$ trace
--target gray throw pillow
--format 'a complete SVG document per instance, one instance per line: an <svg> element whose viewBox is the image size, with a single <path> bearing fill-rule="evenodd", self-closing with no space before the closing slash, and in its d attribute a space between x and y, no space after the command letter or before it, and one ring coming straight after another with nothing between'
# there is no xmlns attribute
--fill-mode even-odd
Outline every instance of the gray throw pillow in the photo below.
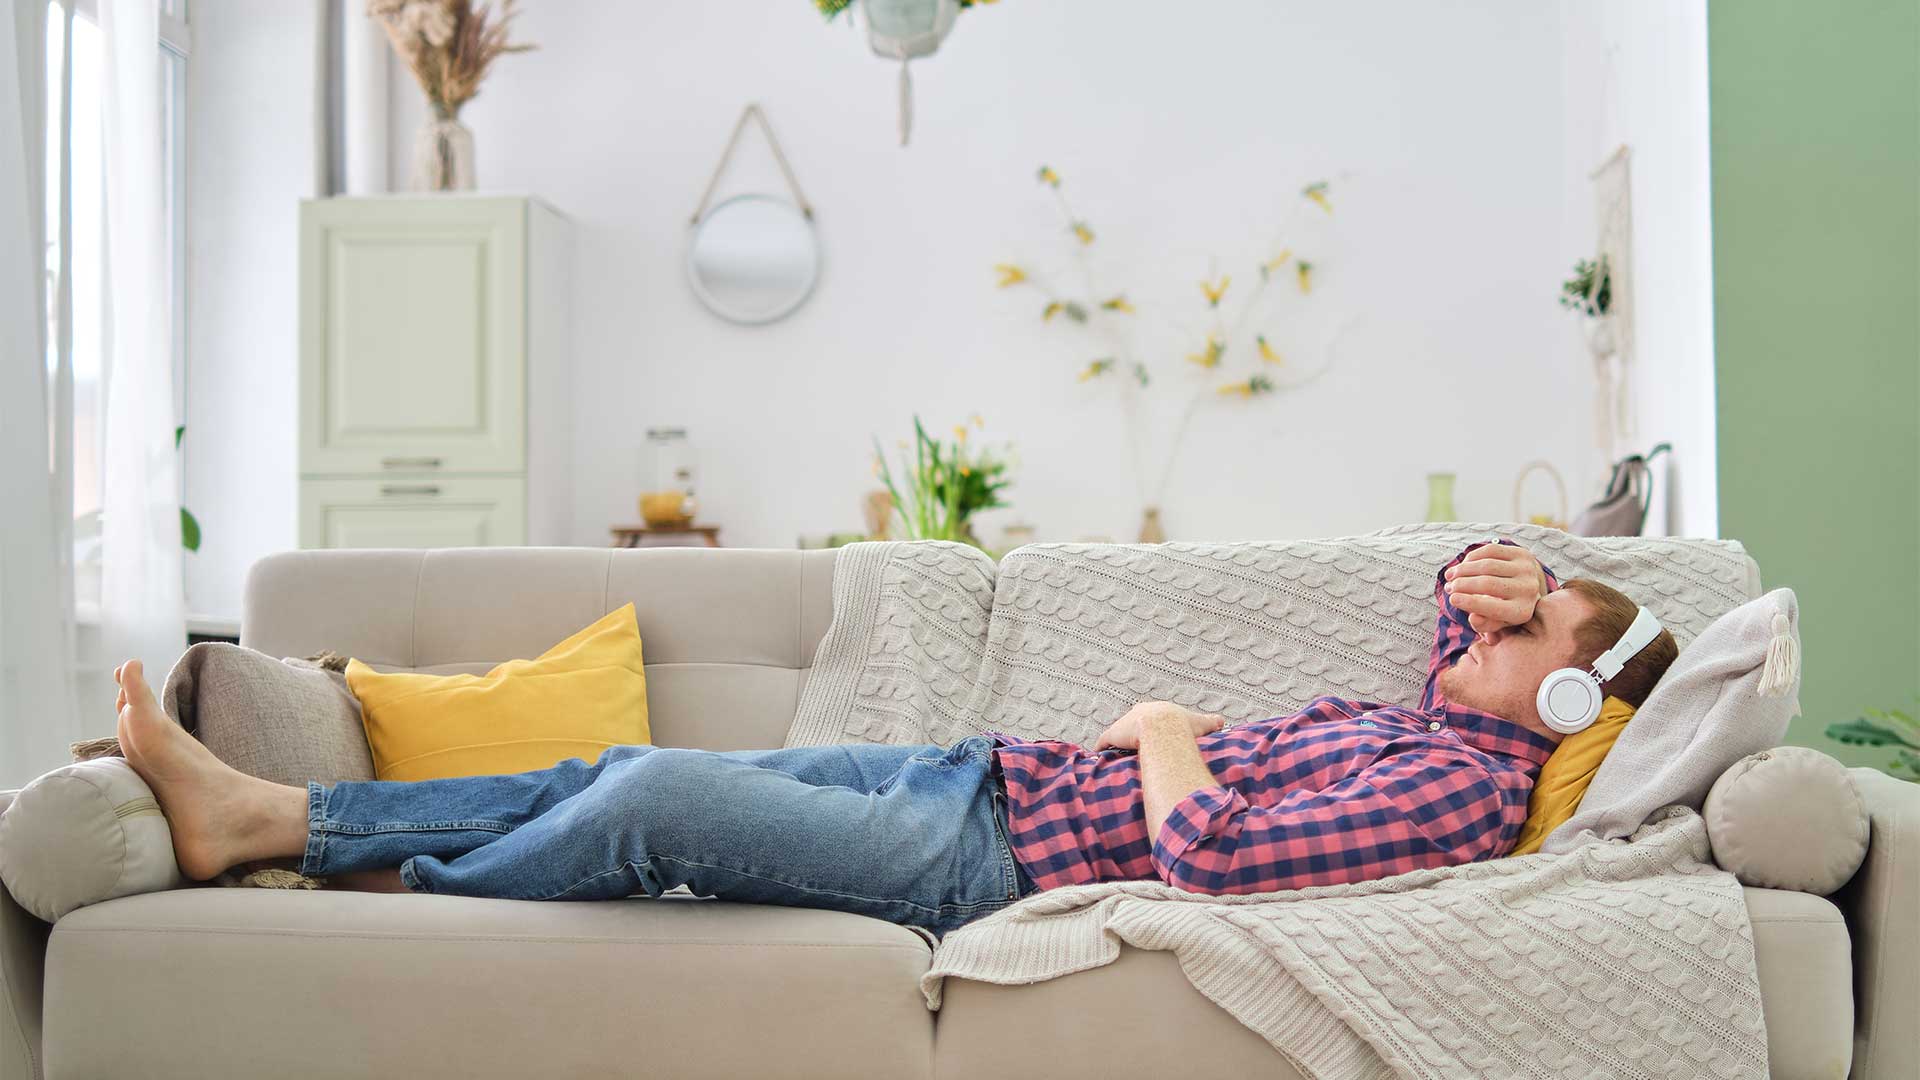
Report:
<svg viewBox="0 0 1920 1080"><path fill-rule="evenodd" d="M164 710L226 763L247 774L281 784L303 786L309 781L372 780L375 774L358 704L341 674L308 661L276 659L258 651L224 643L200 643L189 648L170 672L161 695Z"/></svg>

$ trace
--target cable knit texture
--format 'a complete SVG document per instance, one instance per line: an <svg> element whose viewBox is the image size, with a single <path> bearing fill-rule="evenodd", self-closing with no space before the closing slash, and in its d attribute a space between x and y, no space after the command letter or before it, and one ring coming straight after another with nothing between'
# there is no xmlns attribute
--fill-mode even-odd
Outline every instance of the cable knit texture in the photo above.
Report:
<svg viewBox="0 0 1920 1080"><path fill-rule="evenodd" d="M1111 963L1122 944L1174 951L1192 984L1315 1077L1725 1077L1766 1075L1766 1049L1750 925L1737 881L1710 863L1705 828L1691 809L1662 808L1626 840L1592 838L1574 850L1415 872L1377 881L1244 896L1203 896L1147 880L1048 889L943 937L922 987L935 1010L945 976L1019 985ZM1760 594L1757 568L1737 541L1657 538L1585 538L1518 523L1428 523L1336 539L1206 544L1033 544L995 564L972 547L945 543L882 542L848 545L836 559L833 622L820 647L786 744L951 742L983 730L1086 744L1135 702L1165 699L1236 722L1288 715L1323 693L1388 704L1417 705L1436 618L1435 573L1470 541L1503 535L1529 548L1562 578L1605 580L1653 610L1684 647L1717 617Z"/></svg>
<svg viewBox="0 0 1920 1080"><path fill-rule="evenodd" d="M1707 833L1697 812L1672 805L1626 841L1595 842L1562 856L1540 854L1409 873L1371 882L1250 895L1202 896L1143 880L1047 890L943 936L921 985L930 1008L939 1008L942 979L950 976L1018 986L1111 963L1122 945L1173 951L1194 987L1271 1043L1311 1077L1508 1078L1726 1078L1767 1076L1767 1048L1750 925L1738 882L1708 861Z"/></svg>

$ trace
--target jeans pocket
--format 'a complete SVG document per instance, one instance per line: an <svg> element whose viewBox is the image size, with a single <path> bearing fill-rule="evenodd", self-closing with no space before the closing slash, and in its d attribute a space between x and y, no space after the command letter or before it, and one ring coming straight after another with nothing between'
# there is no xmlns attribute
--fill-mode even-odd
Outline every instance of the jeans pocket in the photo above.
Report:
<svg viewBox="0 0 1920 1080"><path fill-rule="evenodd" d="M1019 900L1019 871L1016 857L1013 852L1008 834L1007 798L993 778L989 776L988 781L991 793L991 807L998 852L1001 859L1008 900Z"/></svg>

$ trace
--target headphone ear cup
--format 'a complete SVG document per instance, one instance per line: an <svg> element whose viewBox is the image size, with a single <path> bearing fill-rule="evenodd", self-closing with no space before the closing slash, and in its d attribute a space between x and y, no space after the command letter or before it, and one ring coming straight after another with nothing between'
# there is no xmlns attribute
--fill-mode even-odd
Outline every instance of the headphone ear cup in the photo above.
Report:
<svg viewBox="0 0 1920 1080"><path fill-rule="evenodd" d="M1599 682L1591 673L1576 668L1561 668L1549 674L1538 690L1536 704L1541 721L1556 732L1571 734L1589 727L1599 716L1603 699Z"/></svg>

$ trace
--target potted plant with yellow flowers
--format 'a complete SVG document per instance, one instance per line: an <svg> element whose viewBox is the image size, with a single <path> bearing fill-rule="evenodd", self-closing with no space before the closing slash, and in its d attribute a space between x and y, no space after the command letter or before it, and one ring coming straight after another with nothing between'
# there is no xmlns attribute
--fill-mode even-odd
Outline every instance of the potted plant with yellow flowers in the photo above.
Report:
<svg viewBox="0 0 1920 1080"><path fill-rule="evenodd" d="M1010 445L1001 453L970 443L967 425L955 425L950 442L929 437L919 417L914 415L914 442L909 459L905 439L898 443L903 458L897 475L874 438L874 472L884 483L906 539L954 540L987 550L973 531L972 517L977 511L1007 506L1000 494L1013 483L1009 471L1014 461ZM977 413L970 419L976 430L984 425Z"/></svg>

